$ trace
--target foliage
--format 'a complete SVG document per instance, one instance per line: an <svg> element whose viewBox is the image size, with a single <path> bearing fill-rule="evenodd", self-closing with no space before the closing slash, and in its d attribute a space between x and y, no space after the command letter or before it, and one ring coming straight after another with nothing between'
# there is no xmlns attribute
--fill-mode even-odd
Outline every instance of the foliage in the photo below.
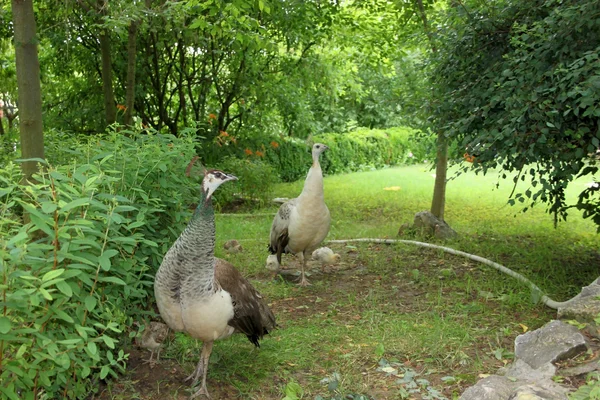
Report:
<svg viewBox="0 0 600 400"><path fill-rule="evenodd" d="M278 182L279 178L276 172L272 166L266 162L258 158L248 158L240 159L232 157L226 157L215 167L233 174L239 179L229 185L225 185L216 192L214 196L217 207L241 201L252 202L254 206L263 206L272 199L274 184Z"/></svg>
<svg viewBox="0 0 600 400"><path fill-rule="evenodd" d="M282 181L294 181L304 177L311 162L310 147L314 142L321 142L329 146L330 150L323 154L321 164L325 173L330 174L344 173L395 165L418 163L431 160L435 152L434 142L431 136L407 127L396 127L383 130L361 128L345 134L335 133L322 134L313 136L307 141L289 137L275 137L267 135L253 135L241 136L237 138L222 132L211 145L201 146L201 159L208 165L220 165L222 156L251 160L263 160L271 165Z"/></svg>
<svg viewBox="0 0 600 400"><path fill-rule="evenodd" d="M313 140L322 142L330 147L330 151L326 153L323 164L323 168L326 173L332 174L378 168L403 164L410 164L430 160L434 150L430 141L417 139L418 130L402 127L383 130L373 129L359 129L347 134L326 134L315 136Z"/></svg>
<svg viewBox="0 0 600 400"><path fill-rule="evenodd" d="M85 139L55 134L49 144L48 159L57 162L58 166L48 165L46 171L36 176L36 183L22 186L18 166L12 163L0 170L2 185L0 192L0 255L1 259L0 348L1 392L8 398L32 398L43 395L54 398L83 398L102 379L122 372L127 356L123 351L125 332L133 321L145 314L154 314L146 301L152 292L152 277L164 253L177 236L190 214L188 207L197 197L195 188L199 185L186 178L184 172L195 147L191 140L158 135L129 138L126 134L137 136L132 132L121 131ZM28 214L30 222L24 223L22 213ZM64 148L74 149L65 153Z"/></svg>
<svg viewBox="0 0 600 400"><path fill-rule="evenodd" d="M574 392L568 395L570 400L596 400L600 399L600 374L595 372L588 375L586 382L586 384L581 386Z"/></svg>
<svg viewBox="0 0 600 400"><path fill-rule="evenodd" d="M45 127L67 131L92 134L103 129L103 99L99 34L107 29L111 50L114 95L117 109L117 121L123 123L127 88L128 44L128 27L135 23L137 29L134 122L137 127L147 127L177 135L187 126L196 123L202 136L212 139L223 131L236 135L249 131L303 138L325 132L347 132L359 126L382 128L415 122L412 115L419 106L424 89L419 34L413 5L408 1L324 2L315 0L294 2L242 0L238 1L138 2L113 1L100 8L97 2L87 0L66 4L45 0L35 3L42 77ZM0 60L3 86L0 94L15 98L14 58L10 43L12 32L9 6L0 9L0 21L7 21L0 30ZM424 0L426 8L433 1Z"/></svg>
<svg viewBox="0 0 600 400"><path fill-rule="evenodd" d="M531 186L516 191L511 201L524 203L526 209L540 202L547 204L547 211L554 214L555 221L566 219L569 208L581 209L600 226L599 192L594 188L583 192L576 203L569 204L564 194L567 184L578 176L589 176L592 180L598 170L592 157L600 145L600 135L597 125L600 96L598 88L600 37L600 21L596 17L600 11L600 3L592 0L577 1L538 0L526 2L498 1L491 3L474 0L447 8L445 24L439 26L440 46L432 78L441 100L434 109L434 118L437 129L444 130L447 137L459 139L459 147L476 156L475 170L485 172L496 166L513 173L515 186L528 175L531 179Z"/></svg>

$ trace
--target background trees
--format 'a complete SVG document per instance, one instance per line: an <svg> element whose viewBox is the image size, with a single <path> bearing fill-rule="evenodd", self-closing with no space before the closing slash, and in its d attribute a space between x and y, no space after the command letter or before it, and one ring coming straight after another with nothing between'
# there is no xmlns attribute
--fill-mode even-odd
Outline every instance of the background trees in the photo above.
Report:
<svg viewBox="0 0 600 400"><path fill-rule="evenodd" d="M598 124L600 92L599 87L600 64L598 57L600 46L600 4L596 1L564 1L538 0L529 2L500 1L492 2L469 1L452 3L445 13L446 19L437 27L440 38L439 52L433 57L432 83L442 99L434 110L435 125L459 143L458 148L476 156L475 169L484 172L496 167L514 175L515 186L523 180L510 202L520 201L529 207L538 202L546 203L555 220L566 218L569 208L581 209L598 223L598 185L593 176L598 170L594 158L599 146L600 133ZM591 182L574 203L565 198L565 188L576 176L589 176Z"/></svg>
<svg viewBox="0 0 600 400"><path fill-rule="evenodd" d="M285 136L304 139L312 134L350 131L358 127L383 128L405 124L435 133L441 141L433 211L443 217L444 151L448 139L451 149L450 160L462 161L464 151L477 155L473 167L484 172L499 167L524 179L530 175L532 187L516 190L513 201L546 202L557 219L565 217L570 207L577 207L596 219L596 186L588 187L577 202L570 204L564 198L564 186L576 175L596 173L587 155L595 152L599 141L595 119L597 111L597 34L596 2L538 0L522 4L507 0L457 2L406 0L374 0L347 2L293 1L287 2L246 0L201 2L99 2L46 0L36 4L41 71L44 122L49 131L95 134L114 121L138 128L147 127L177 135L191 126L199 137L199 151L216 142L221 134L249 138ZM16 106L16 77L10 41L14 33L8 6L2 7L2 71L1 95L5 105L0 133L7 131L19 110Z"/></svg>

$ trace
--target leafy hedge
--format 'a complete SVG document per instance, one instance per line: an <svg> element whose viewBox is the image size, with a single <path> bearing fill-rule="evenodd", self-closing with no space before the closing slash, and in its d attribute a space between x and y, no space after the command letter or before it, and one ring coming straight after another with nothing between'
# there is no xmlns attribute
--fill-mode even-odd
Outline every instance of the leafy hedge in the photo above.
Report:
<svg viewBox="0 0 600 400"><path fill-rule="evenodd" d="M0 170L0 379L0 397L12 399L55 398L83 398L96 387L98 380L115 375L123 369L126 358L123 349L132 321L151 314L147 299L152 297L153 275L163 256L191 214L189 208L198 198L199 180L185 176L185 168L195 152L193 140L162 135L130 138L122 132L82 140L56 134L47 136L49 166L36 177L38 183L22 186L19 166L10 163ZM29 216L29 223L23 217L23 211ZM61 162L61 166L53 167L53 162Z"/></svg>
<svg viewBox="0 0 600 400"><path fill-rule="evenodd" d="M321 142L329 146L331 150L325 154L321 163L326 174L342 173L394 165L417 163L433 159L435 152L435 142L431 136L423 134L419 131L405 127L399 127L383 130L360 129L346 134L328 133L312 137L312 142ZM203 159L218 165L221 157L233 157L252 160L263 160L270 164L283 181L294 181L304 177L311 162L310 148L306 141L294 138L263 135L235 138L223 132L214 142L206 144L201 151Z"/></svg>

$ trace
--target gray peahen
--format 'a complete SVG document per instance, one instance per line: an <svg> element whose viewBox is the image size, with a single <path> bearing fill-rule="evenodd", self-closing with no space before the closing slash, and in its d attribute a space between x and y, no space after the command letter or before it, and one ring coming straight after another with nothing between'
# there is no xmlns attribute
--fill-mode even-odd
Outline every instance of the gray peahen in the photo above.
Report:
<svg viewBox="0 0 600 400"><path fill-rule="evenodd" d="M173 331L183 331L192 337L203 341L201 356L195 371L186 380L192 379L193 387L202 375L202 386L191 398L201 395L209 396L206 384L208 364L214 340L226 338L235 333L244 333L255 346L259 347L259 339L276 327L275 317L262 297L248 281L230 264L214 256L215 240L215 222L211 196L222 183L238 178L217 170L206 171L202 184L200 202L187 226L166 254L156 275L154 285L156 301L161 317Z"/></svg>
<svg viewBox="0 0 600 400"><path fill-rule="evenodd" d="M328 234L331 220L329 211L324 200L324 190L322 170L319 161L320 154L329 148L325 144L317 143L312 146L312 165L308 172L301 194L296 198L290 200L281 205L273 220L270 233L270 240L269 251L277 256L277 261L280 265L282 253L290 253L298 255L302 264L300 286L306 286L310 284L306 278L305 271L307 258L318 246Z"/></svg>

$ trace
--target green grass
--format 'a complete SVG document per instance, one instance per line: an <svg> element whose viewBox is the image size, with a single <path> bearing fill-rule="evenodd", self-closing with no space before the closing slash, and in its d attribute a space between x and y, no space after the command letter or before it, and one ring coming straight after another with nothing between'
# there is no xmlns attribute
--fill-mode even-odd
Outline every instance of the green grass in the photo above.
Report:
<svg viewBox="0 0 600 400"><path fill-rule="evenodd" d="M511 360L514 338L525 330L537 328L555 316L555 311L530 301L530 291L522 284L488 267L439 251L401 244L391 246L366 244L334 247L342 256L343 269L324 275L316 273L312 286L305 289L281 280L272 281L264 267L271 221L277 205L255 211L255 216L217 216L217 256L228 259L242 271L271 303L281 327L263 340L257 350L241 335L216 343L209 369L209 390L224 397L223 388L230 388L226 395L247 399L281 399L290 383L297 382L303 390L303 399L326 398L358 393L381 399L403 399L405 389L399 378L377 369L386 364L402 371L415 370L419 379L427 379L412 396L419 398L430 387L443 392L447 398L456 397L482 373L490 373ZM497 176L464 174L449 182L447 190L446 221L461 234L459 238L444 245L489 258L525 275L556 300L565 300L597 277L600 264L597 250L600 243L594 225L575 214L555 230L550 217L538 206L524 214L506 204L513 183L506 179L496 190ZM434 178L428 166L414 166L327 177L325 181L326 201L332 213L332 226L328 239L369 237L394 238L401 223L412 222L415 213L429 208ZM166 362L177 363L189 374L198 360L201 346L180 333L164 351ZM279 197L294 197L301 191L301 182L278 185L274 194ZM225 254L221 245L228 239L240 240L245 250L240 254ZM334 392L322 380L336 373L341 377ZM585 182L575 181L569 189L569 196L574 197ZM287 256L283 262L293 267L296 261ZM448 376L454 377L453 384L443 380ZM396 185L400 190L383 190ZM164 388L160 395L151 398L164 398Z"/></svg>

